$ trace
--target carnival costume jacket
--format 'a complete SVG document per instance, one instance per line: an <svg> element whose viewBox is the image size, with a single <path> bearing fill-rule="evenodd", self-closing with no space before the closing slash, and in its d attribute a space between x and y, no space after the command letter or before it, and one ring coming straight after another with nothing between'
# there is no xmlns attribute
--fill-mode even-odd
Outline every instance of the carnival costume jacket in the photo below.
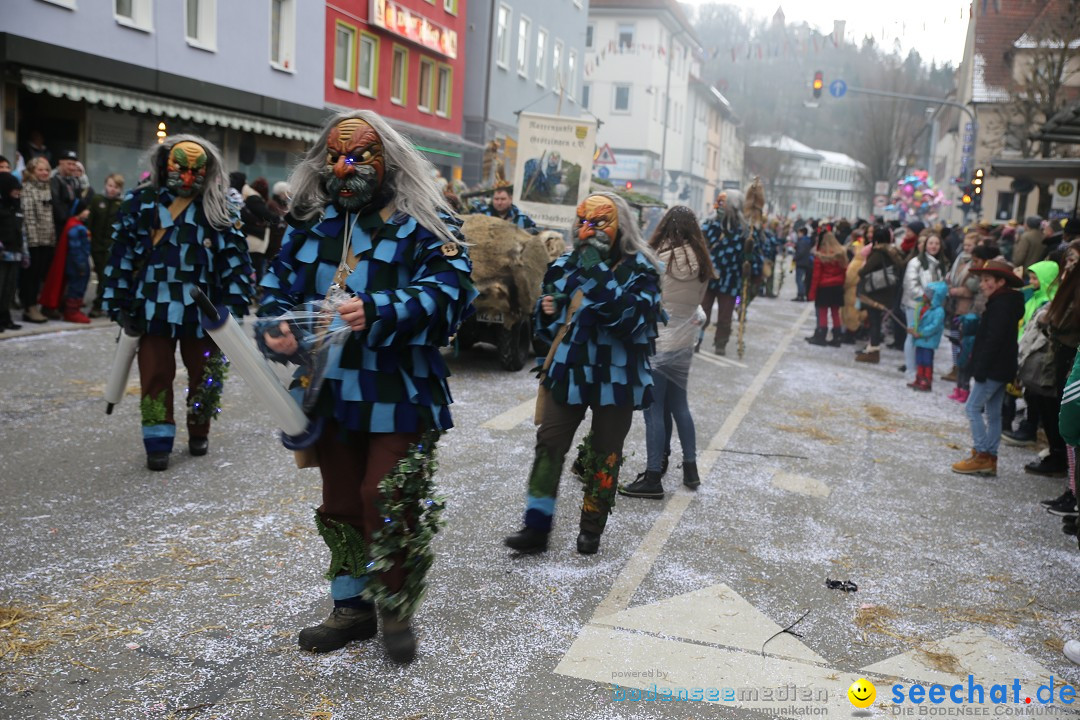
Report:
<svg viewBox="0 0 1080 720"><path fill-rule="evenodd" d="M477 293L470 279L471 265L464 247L435 235L406 213L397 212L384 223L377 212L356 218L351 237L352 251L358 261L345 283L345 289L363 301L367 322L366 330L350 333L345 343L331 346L324 383L314 413L335 418L344 427L356 431L383 433L449 429L453 425L448 407L452 400L446 378L451 375L438 349L446 345L462 321L472 312L471 304ZM323 298L334 279L341 257L346 218L335 206L328 206L322 216L300 224L291 221L280 252L261 284L265 291L259 316L278 316L300 303Z"/></svg>
<svg viewBox="0 0 1080 720"><path fill-rule="evenodd" d="M573 405L632 405L636 410L649 405L653 383L649 358L653 354L658 322L662 315L657 271L641 253L616 263L613 269L603 262L589 269L580 268L578 251L557 258L549 268L544 280L545 293L562 298L554 315L547 315L541 310L542 296L534 313L535 334L550 343L566 321L570 299L580 290L583 294L582 303L561 343L557 347L542 383L559 403Z"/></svg>
<svg viewBox="0 0 1080 720"><path fill-rule="evenodd" d="M146 334L178 338L204 336L199 308L189 294L191 288L198 287L218 306L227 306L237 317L247 314L251 291L251 268L244 237L234 226L219 231L210 225L198 201L192 203L173 221L168 209L175 198L169 190L145 186L134 190L125 197L114 230L114 241L106 274L108 284L103 295L103 305L112 320L118 320L121 313L126 314L137 330ZM159 227L167 230L157 245L153 245L153 234Z"/></svg>
<svg viewBox="0 0 1080 720"><path fill-rule="evenodd" d="M743 251L743 235L741 231L733 233L725 231L723 222L715 217L703 225L703 231L708 245L710 256L717 272L717 277L709 282L709 289L715 292L728 295L738 295L741 291Z"/></svg>
<svg viewBox="0 0 1080 720"><path fill-rule="evenodd" d="M501 217L492 205L488 204L479 214L495 217L505 220L524 230L528 230L536 227L536 223L526 214L522 212L516 205L511 205L505 218Z"/></svg>

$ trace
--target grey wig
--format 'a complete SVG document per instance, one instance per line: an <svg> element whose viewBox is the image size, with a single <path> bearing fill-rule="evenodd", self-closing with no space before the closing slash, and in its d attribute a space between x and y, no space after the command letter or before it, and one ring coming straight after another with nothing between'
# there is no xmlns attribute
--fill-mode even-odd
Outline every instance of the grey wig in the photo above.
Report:
<svg viewBox="0 0 1080 720"><path fill-rule="evenodd" d="M656 254L648 245L642 235L635 215L626 201L615 193L597 192L589 195L603 196L611 200L617 209L619 236L619 248L622 255L628 258L640 252L658 272L662 269L662 264Z"/></svg>
<svg viewBox="0 0 1080 720"><path fill-rule="evenodd" d="M288 181L292 194L292 213L297 219L307 220L319 214L331 201L323 186L323 175L327 167L327 141L332 130L344 120L359 119L369 124L379 136L383 145L384 163L383 188L392 194L394 208L413 217L420 225L444 240L464 244L454 236L441 215L448 216L456 221L458 217L445 198L434 177L435 168L411 143L378 115L369 110L358 110L336 115L330 120L311 149L305 154Z"/></svg>
<svg viewBox="0 0 1080 720"><path fill-rule="evenodd" d="M723 222L724 229L733 233L740 231L744 224L743 208L745 203L745 197L742 191L733 189L726 191L726 203L724 211L725 215Z"/></svg>
<svg viewBox="0 0 1080 720"><path fill-rule="evenodd" d="M234 211L226 196L228 185L221 154L215 146L207 140L198 136L185 134L167 136L161 144L154 145L146 152L144 161L149 165L150 181L156 189L166 187L167 175L167 158L173 147L180 142L187 141L196 143L206 150L208 161L202 191L202 208L207 219L214 228L222 230L232 226Z"/></svg>

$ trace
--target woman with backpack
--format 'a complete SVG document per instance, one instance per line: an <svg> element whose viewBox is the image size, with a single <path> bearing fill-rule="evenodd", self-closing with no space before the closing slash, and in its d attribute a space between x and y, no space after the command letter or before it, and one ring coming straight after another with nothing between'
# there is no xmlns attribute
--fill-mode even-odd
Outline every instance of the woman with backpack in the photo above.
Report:
<svg viewBox="0 0 1080 720"><path fill-rule="evenodd" d="M892 233L883 225L876 225L872 231L872 247L864 265L859 271L860 285L858 293L871 301L868 305L869 343L867 347L856 354L856 362L876 364L880 362L880 346L883 340L882 323L884 308L891 307L899 285L899 268L902 262L900 253L893 243Z"/></svg>

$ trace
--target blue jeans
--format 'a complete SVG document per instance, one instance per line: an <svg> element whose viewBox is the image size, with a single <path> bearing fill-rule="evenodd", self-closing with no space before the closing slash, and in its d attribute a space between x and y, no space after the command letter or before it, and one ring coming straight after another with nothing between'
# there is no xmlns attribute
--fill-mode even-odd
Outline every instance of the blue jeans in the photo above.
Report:
<svg viewBox="0 0 1080 720"><path fill-rule="evenodd" d="M796 266L796 272L797 296L803 298L807 297L808 293L808 276L811 268Z"/></svg>
<svg viewBox="0 0 1080 720"><path fill-rule="evenodd" d="M646 427L647 457L647 470L660 473L664 456L669 445L670 417L674 419L674 424L678 431L684 463L696 463L696 441L694 424L688 404L687 390L670 381L658 372L653 374L653 402L644 412Z"/></svg>
<svg viewBox="0 0 1080 720"><path fill-rule="evenodd" d="M997 456L1001 435L1001 416L1002 404L1005 392L1005 383L988 379L984 382L973 381L965 409L969 419L972 434L974 450Z"/></svg>

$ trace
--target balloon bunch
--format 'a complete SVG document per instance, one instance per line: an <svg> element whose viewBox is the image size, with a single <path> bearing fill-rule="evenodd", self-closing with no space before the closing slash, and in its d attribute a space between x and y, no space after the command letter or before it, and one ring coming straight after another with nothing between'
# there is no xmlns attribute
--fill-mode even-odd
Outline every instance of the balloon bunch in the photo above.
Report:
<svg viewBox="0 0 1080 720"><path fill-rule="evenodd" d="M917 170L898 181L886 210L899 212L903 216L912 215L923 217L934 214L943 206L951 203L935 185L934 181L925 170Z"/></svg>

